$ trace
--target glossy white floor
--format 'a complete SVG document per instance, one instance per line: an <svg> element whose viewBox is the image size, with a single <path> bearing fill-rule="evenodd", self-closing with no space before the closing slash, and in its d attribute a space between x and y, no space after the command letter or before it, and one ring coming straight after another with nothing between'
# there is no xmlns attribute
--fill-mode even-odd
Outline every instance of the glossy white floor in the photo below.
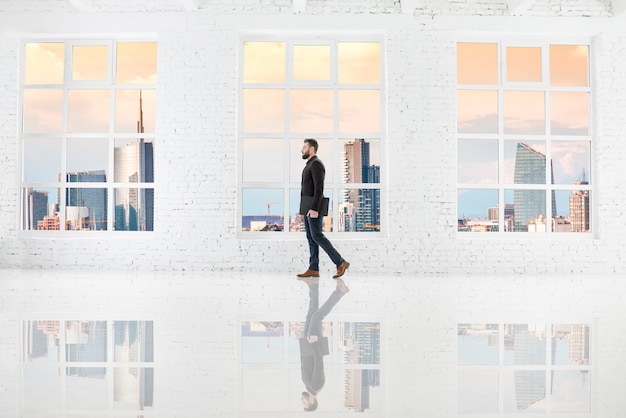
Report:
<svg viewBox="0 0 626 418"><path fill-rule="evenodd" d="M299 415L302 386L296 338L307 310L308 289L290 273L256 275L241 273L152 273L0 270L0 417L56 416L81 417L120 416L199 417L283 417ZM445 277L357 276L349 271L344 278L351 290L327 317L325 329L330 341L330 355L326 357L326 385L319 396L319 416L335 416L339 411L379 417L455 417L537 412L544 416L617 416L624 406L626 327L623 279L615 277ZM319 282L322 302L335 288L329 274Z"/></svg>

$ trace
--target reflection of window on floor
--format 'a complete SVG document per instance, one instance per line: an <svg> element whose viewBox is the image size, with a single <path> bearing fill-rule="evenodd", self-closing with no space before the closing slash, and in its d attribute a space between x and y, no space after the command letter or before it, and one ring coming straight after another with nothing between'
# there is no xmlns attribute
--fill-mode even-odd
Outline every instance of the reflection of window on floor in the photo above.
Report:
<svg viewBox="0 0 626 418"><path fill-rule="evenodd" d="M90 413L100 415L107 412L122 417L137 417L137 410L153 410L154 365L153 361L153 321L39 320L24 320L22 324L22 373L23 395L22 416L26 418L44 416L62 416L66 413L77 414L71 416L85 416Z"/></svg>
<svg viewBox="0 0 626 418"><path fill-rule="evenodd" d="M301 394L305 389L301 379L299 338L303 336L304 322L291 321L265 322L243 321L241 325L240 378L241 402L240 406L241 416L251 417L266 412L289 412L302 411ZM382 413L380 345L380 322L324 322L324 334L329 340L329 355L324 357L325 384L318 396L319 412L365 412L377 416Z"/></svg>
<svg viewBox="0 0 626 418"><path fill-rule="evenodd" d="M588 416L591 410L590 324L491 324L463 323L458 325L458 412L471 414L478 413L531 413L552 414L573 413Z"/></svg>

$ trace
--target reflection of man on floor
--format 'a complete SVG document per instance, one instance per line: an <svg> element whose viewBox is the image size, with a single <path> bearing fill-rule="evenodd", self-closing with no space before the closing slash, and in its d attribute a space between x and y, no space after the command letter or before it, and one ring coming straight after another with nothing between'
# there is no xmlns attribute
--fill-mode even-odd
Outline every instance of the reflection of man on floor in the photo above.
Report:
<svg viewBox="0 0 626 418"><path fill-rule="evenodd" d="M302 392L302 401L305 411L315 411L318 406L316 396L325 384L323 356L328 353L328 340L323 336L322 321L339 301L349 290L342 279L336 279L337 287L324 304L319 308L319 279L301 278L308 286L309 294L309 304L304 331L304 337L300 339L301 368L302 378L306 391Z"/></svg>

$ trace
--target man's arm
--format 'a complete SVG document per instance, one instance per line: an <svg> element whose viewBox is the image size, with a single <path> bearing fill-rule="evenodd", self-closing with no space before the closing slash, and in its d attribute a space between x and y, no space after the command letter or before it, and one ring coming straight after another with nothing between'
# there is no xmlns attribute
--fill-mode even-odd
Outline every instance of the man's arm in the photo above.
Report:
<svg viewBox="0 0 626 418"><path fill-rule="evenodd" d="M319 213L321 209L322 201L324 194L325 166L319 161L314 161L311 167L311 174L313 185L314 190L313 199L311 210Z"/></svg>

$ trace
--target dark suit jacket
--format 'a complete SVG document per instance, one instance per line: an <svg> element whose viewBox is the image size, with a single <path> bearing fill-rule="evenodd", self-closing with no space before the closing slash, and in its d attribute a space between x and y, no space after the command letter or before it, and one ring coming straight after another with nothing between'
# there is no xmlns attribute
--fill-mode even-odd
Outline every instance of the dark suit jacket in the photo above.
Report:
<svg viewBox="0 0 626 418"><path fill-rule="evenodd" d="M312 209L320 213L321 209L324 189L325 168L321 160L316 155L308 160L302 172L301 191L301 196L308 196L313 197L310 207L305 207L308 205L303 205L302 198L301 201L299 214L306 215L309 209Z"/></svg>

